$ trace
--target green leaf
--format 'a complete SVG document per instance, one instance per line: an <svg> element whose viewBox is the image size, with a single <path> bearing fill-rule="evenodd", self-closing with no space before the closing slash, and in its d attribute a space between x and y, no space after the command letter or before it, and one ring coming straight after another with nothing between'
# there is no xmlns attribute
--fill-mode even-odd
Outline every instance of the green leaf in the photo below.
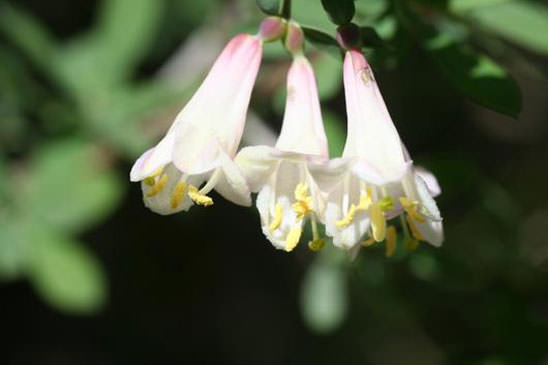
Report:
<svg viewBox="0 0 548 365"><path fill-rule="evenodd" d="M310 41L316 44L339 47L335 38L328 34L318 29L312 28L313 27L302 26L302 30L303 30L306 38Z"/></svg>
<svg viewBox="0 0 548 365"><path fill-rule="evenodd" d="M321 6L310 6L310 3L307 1L292 1L292 18L302 25L312 25L312 28L330 34L334 34L336 30L336 25L331 22L328 16Z"/></svg>
<svg viewBox="0 0 548 365"><path fill-rule="evenodd" d="M280 0L256 0L258 6L265 14L272 15L280 15Z"/></svg>
<svg viewBox="0 0 548 365"><path fill-rule="evenodd" d="M304 277L301 292L301 310L305 323L312 331L323 334L332 332L340 326L346 315L347 311L347 292L345 275L340 265L317 258L308 270Z"/></svg>
<svg viewBox="0 0 548 365"><path fill-rule="evenodd" d="M364 46L367 47L380 47L385 45L385 41L381 38L373 27L366 26L364 27L360 27L360 32L361 40Z"/></svg>
<svg viewBox="0 0 548 365"><path fill-rule="evenodd" d="M109 66L109 70L100 70L101 72L110 71L110 77L121 79L122 75L129 76L145 54L154 40L161 21L164 2L155 0L103 0L98 23L94 31L99 48L97 50L101 56L105 58L105 64Z"/></svg>
<svg viewBox="0 0 548 365"><path fill-rule="evenodd" d="M57 49L56 44L47 31L36 19L26 12L18 8L11 5L3 4L0 8L0 28L6 36L26 53L26 54L34 63L45 71L51 71L51 58Z"/></svg>
<svg viewBox="0 0 548 365"><path fill-rule="evenodd" d="M113 171L108 168L108 156L97 147L75 139L51 143L38 150L31 163L30 173L26 180L26 184L20 196L21 209L29 213L29 218L41 224L50 225L64 231L79 232L104 218L118 203L121 196L122 186L118 178Z"/></svg>
<svg viewBox="0 0 548 365"><path fill-rule="evenodd" d="M460 43L458 32L439 30L423 22L411 9L406 7L403 2L397 1L395 10L400 22L410 34L414 35L428 52L454 87L475 102L483 106L514 117L518 117L522 106L521 93L518 85L513 78L508 75L506 71L487 56L477 53Z"/></svg>
<svg viewBox="0 0 548 365"><path fill-rule="evenodd" d="M84 245L78 242L74 242L63 236L55 234L51 231L38 229L33 231L33 253L29 263L28 273L30 281L42 298L50 305L61 311L76 314L94 313L103 307L107 298L107 290L106 279L100 264Z"/></svg>
<svg viewBox="0 0 548 365"><path fill-rule="evenodd" d="M330 155L332 158L341 156L344 148L346 136L346 132L343 122L338 115L332 112L328 108L323 108L322 113L324 124L325 130L328 140L328 144Z"/></svg>
<svg viewBox="0 0 548 365"><path fill-rule="evenodd" d="M0 211L0 279L7 280L14 280L20 276L24 268L28 250L27 249L24 237L28 229L20 220L6 216L9 212L10 216L14 213L10 211Z"/></svg>
<svg viewBox="0 0 548 365"><path fill-rule="evenodd" d="M453 0L451 3L451 9L455 12L470 19L491 31L519 45L541 54L548 55L548 7L544 5L526 1L497 1L493 0L489 1L485 0L471 3L470 1L457 1Z"/></svg>
<svg viewBox="0 0 548 365"><path fill-rule="evenodd" d="M341 25L345 24L350 23L355 13L355 9L354 0L321 0L322 5L324 9L329 15L330 19L334 24Z"/></svg>
<svg viewBox="0 0 548 365"><path fill-rule="evenodd" d="M457 44L450 43L438 48L431 49L431 55L434 59L450 82L459 90L475 102L483 106L514 117L518 116L522 107L521 93L518 84L507 73L504 69L489 58L483 55L477 54Z"/></svg>

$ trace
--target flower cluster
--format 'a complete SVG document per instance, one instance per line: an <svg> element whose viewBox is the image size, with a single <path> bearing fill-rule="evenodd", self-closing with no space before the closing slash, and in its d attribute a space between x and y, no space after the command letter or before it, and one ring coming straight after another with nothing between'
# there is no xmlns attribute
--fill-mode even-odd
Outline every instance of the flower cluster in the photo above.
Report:
<svg viewBox="0 0 548 365"><path fill-rule="evenodd" d="M362 247L385 241L387 256L391 256L396 248L397 236L396 226L401 226L406 247L413 250L421 240L439 247L443 239L442 219L433 197L439 193L439 188L433 175L414 166L391 119L370 66L359 48L350 47L345 51L343 73L348 125L347 139L342 157L330 160L313 69L302 51L304 39L302 29L294 22L272 17L264 20L257 35L239 34L228 43L198 90L178 115L165 137L153 148L145 152L135 163L130 174L131 180L141 182L145 205L158 214L170 214L189 209L193 205L211 206L214 200L208 195L213 188L223 197L239 205L251 206L251 193L258 193L256 200L263 233L275 247L290 252L299 244L305 223L310 222L313 238L308 244L311 250L320 250L326 242L319 232L319 226L324 224L326 235L332 237L335 246L355 253ZM287 95L282 127L275 146L250 146L237 151L243 131L252 89L261 63L263 43L281 38L294 59L287 73Z"/></svg>

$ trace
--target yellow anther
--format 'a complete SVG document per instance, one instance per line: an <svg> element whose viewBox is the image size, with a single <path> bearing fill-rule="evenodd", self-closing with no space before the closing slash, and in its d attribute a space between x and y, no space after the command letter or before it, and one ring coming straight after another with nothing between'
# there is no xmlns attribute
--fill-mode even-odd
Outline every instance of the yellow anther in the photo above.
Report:
<svg viewBox="0 0 548 365"><path fill-rule="evenodd" d="M292 251L297 245L300 239L301 233L302 233L302 229L300 225L293 227L287 235L286 238L285 247L285 251L288 252Z"/></svg>
<svg viewBox="0 0 548 365"><path fill-rule="evenodd" d="M294 194L295 198L297 201L306 200L309 198L308 195L308 188L306 184L301 182L296 186L296 188Z"/></svg>
<svg viewBox="0 0 548 365"><path fill-rule="evenodd" d="M386 196L381 199L381 200L380 199L378 203L381 208L382 211L384 212L388 212L394 209L394 202L392 197L390 196Z"/></svg>
<svg viewBox="0 0 548 365"><path fill-rule="evenodd" d="M352 204L349 209L348 212L344 218L340 220L335 222L335 225L340 228L348 225L353 221L356 210L356 206Z"/></svg>
<svg viewBox="0 0 548 365"><path fill-rule="evenodd" d="M164 167L161 167L153 172L152 174L143 180L145 184L149 186L153 186L156 182L156 177L162 174Z"/></svg>
<svg viewBox="0 0 548 365"><path fill-rule="evenodd" d="M325 245L325 239L321 238L320 238L312 240L308 244L308 246L310 250L316 252L322 250Z"/></svg>
<svg viewBox="0 0 548 365"><path fill-rule="evenodd" d="M360 211L364 211L368 210L372 203L371 194L371 190L368 188L366 192L362 192L360 196L360 200L357 206L353 204L350 207L345 217L339 221L335 222L335 225L340 228L349 225L353 220L356 212Z"/></svg>
<svg viewBox="0 0 548 365"><path fill-rule="evenodd" d="M269 231L273 231L279 228L281 224L283 217L283 208L281 204L276 204L274 217L271 223L270 222Z"/></svg>
<svg viewBox="0 0 548 365"><path fill-rule="evenodd" d="M384 241L386 234L386 221L382 210L378 204L373 204L369 210L371 221L372 235L374 239L378 242Z"/></svg>
<svg viewBox="0 0 548 365"><path fill-rule="evenodd" d="M424 216L417 211L417 206L418 208L419 202L417 201L412 201L410 200L406 197L400 197L399 200L400 203L407 213L415 220L422 223L426 221L425 220Z"/></svg>
<svg viewBox="0 0 548 365"><path fill-rule="evenodd" d="M385 241L386 247L386 257L390 257L394 254L396 247L397 239L397 235L395 227L391 225L387 228L386 233L386 237Z"/></svg>
<svg viewBox="0 0 548 365"><path fill-rule="evenodd" d="M296 187L294 195L296 202L291 206L297 215L297 220L300 220L313 211L310 206L312 199L308 194L308 189L307 185L303 183L299 183Z"/></svg>
<svg viewBox="0 0 548 365"><path fill-rule="evenodd" d="M151 186L153 186L155 183L155 178L153 177L148 177L143 180L143 181L146 185Z"/></svg>
<svg viewBox="0 0 548 365"><path fill-rule="evenodd" d="M208 196L204 194L200 193L196 187L192 185L188 185L188 194L189 196L196 204L204 206L209 206L213 205L213 199Z"/></svg>
<svg viewBox="0 0 548 365"><path fill-rule="evenodd" d="M413 251L417 248L419 244L419 240L409 237L407 237L405 241L405 245L407 250L409 251Z"/></svg>
<svg viewBox="0 0 548 365"><path fill-rule="evenodd" d="M424 237L419 230L418 230L413 218L409 215L405 217L413 237L416 238L418 240L424 240Z"/></svg>
<svg viewBox="0 0 548 365"><path fill-rule="evenodd" d="M363 247L369 247L375 244L376 242L376 240L372 237L371 237L365 241L361 243Z"/></svg>
<svg viewBox="0 0 548 365"><path fill-rule="evenodd" d="M362 192L360 196L360 200L358 205L356 208L363 211L368 210L372 203L371 193L371 189L367 189L366 192Z"/></svg>
<svg viewBox="0 0 548 365"><path fill-rule="evenodd" d="M172 193L171 203L171 207L172 209L176 209L180 204L187 190L187 185L185 181L179 181L176 185Z"/></svg>
<svg viewBox="0 0 548 365"><path fill-rule="evenodd" d="M168 175L164 174L150 187L147 192L147 197L152 197L158 194L162 191L166 184L168 179Z"/></svg>

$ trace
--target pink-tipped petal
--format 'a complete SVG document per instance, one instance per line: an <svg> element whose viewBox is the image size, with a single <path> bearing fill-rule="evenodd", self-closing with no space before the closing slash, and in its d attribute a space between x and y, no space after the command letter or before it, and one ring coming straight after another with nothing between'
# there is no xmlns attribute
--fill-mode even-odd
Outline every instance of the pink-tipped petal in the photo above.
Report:
<svg viewBox="0 0 548 365"><path fill-rule="evenodd" d="M287 80L287 96L284 117L281 132L276 145L278 149L286 151L291 151L299 153L319 155L327 157L328 153L327 141L323 125L316 82L312 67L306 58L300 56L296 56L289 70Z"/></svg>
<svg viewBox="0 0 548 365"><path fill-rule="evenodd" d="M232 39L225 48L217 60L199 89L178 115L171 130L177 136L172 158L176 166L185 172L194 173L201 173L208 169L219 165L217 151L207 151L217 145L232 158L236 153L242 135L251 94L262 56L262 43L259 38L245 34L241 34Z"/></svg>
<svg viewBox="0 0 548 365"><path fill-rule="evenodd" d="M390 178L399 173L405 163L405 159L400 139L396 129L389 114L371 69L362 53L357 50L351 50L346 52L344 63L344 83L348 123L348 133L343 156L347 157L356 156L363 158L382 171L381 175Z"/></svg>

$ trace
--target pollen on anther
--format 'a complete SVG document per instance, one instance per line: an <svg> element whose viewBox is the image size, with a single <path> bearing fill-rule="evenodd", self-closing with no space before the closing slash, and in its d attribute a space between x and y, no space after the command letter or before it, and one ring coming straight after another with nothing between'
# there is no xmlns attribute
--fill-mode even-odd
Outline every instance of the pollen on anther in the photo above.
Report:
<svg viewBox="0 0 548 365"><path fill-rule="evenodd" d="M276 204L275 209L274 217L269 227L270 231L273 231L279 228L281 224L283 217L283 208L281 204Z"/></svg>
<svg viewBox="0 0 548 365"><path fill-rule="evenodd" d="M171 209L176 209L180 204L185 194L187 189L187 185L185 181L179 181L175 187L172 194L171 205Z"/></svg>
<svg viewBox="0 0 548 365"><path fill-rule="evenodd" d="M302 232L302 228L300 225L292 228L286 237L285 247L285 251L288 252L292 251L297 245L300 239L300 237Z"/></svg>
<svg viewBox="0 0 548 365"><path fill-rule="evenodd" d="M196 187L192 185L188 185L188 194L189 196L196 204L201 205L206 207L209 206L213 205L213 201L212 198L206 195L200 193Z"/></svg>
<svg viewBox="0 0 548 365"><path fill-rule="evenodd" d="M155 182L151 188L147 191L147 195L148 197L152 197L158 194L162 191L166 184L168 179L168 175L164 174L159 178L159 180Z"/></svg>
<svg viewBox="0 0 548 365"><path fill-rule="evenodd" d="M394 226L391 225L387 228L386 233L386 237L385 241L386 247L386 257L390 257L394 254L396 247L397 235L396 230Z"/></svg>

